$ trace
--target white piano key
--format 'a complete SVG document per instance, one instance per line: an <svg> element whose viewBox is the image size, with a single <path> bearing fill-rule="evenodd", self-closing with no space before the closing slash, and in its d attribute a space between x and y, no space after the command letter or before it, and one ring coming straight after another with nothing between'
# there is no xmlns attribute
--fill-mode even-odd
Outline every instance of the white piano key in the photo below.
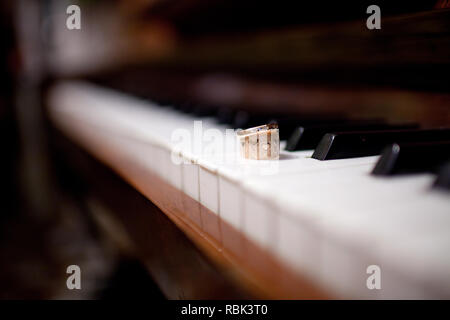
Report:
<svg viewBox="0 0 450 320"><path fill-rule="evenodd" d="M328 237L324 237L319 250L321 257L321 267L318 273L314 277L325 288L333 292L335 296L356 299L375 299L380 298L380 291L375 289L371 290L367 287L367 278L371 275L366 272L368 267L373 264L373 259L369 256L367 251L360 251L336 240Z"/></svg>
<svg viewBox="0 0 450 320"><path fill-rule="evenodd" d="M424 237L417 237L413 235L406 239L398 240L393 247L383 251L385 255L383 261L385 265L402 273L402 275L407 275L416 282L427 292L426 296L429 298L436 298L444 296L450 296L450 258L448 254L450 248L450 244L448 232L443 232L436 234L428 234ZM399 292L397 298L407 295L407 292ZM396 288L391 285L389 287L393 292Z"/></svg>
<svg viewBox="0 0 450 320"><path fill-rule="evenodd" d="M285 210L280 209L279 222L279 239L278 244L273 253L278 256L290 266L295 271L306 277L311 278L316 275L321 266L320 255L320 236L316 229L313 228L308 221L294 218L292 214L284 212Z"/></svg>
<svg viewBox="0 0 450 320"><path fill-rule="evenodd" d="M257 244L264 248L277 248L278 236L279 213L275 211L275 207L270 202L251 193L245 192L244 195L244 201L243 212L244 218L243 229L246 235L253 240Z"/></svg>
<svg viewBox="0 0 450 320"><path fill-rule="evenodd" d="M211 168L206 168L199 163L199 190L200 188L199 198L200 202L203 206L201 209L201 217L203 229L221 243L221 237L219 209L219 186L217 173Z"/></svg>
<svg viewBox="0 0 450 320"><path fill-rule="evenodd" d="M200 192L199 199L201 204L216 214L219 214L219 195L218 176L216 171L212 168L207 168L199 163L199 178Z"/></svg>
<svg viewBox="0 0 450 320"><path fill-rule="evenodd" d="M196 164L194 160L185 159L182 165L183 167L182 171L183 173L183 191L192 198L198 202L200 198L199 191L199 168L197 164Z"/></svg>
<svg viewBox="0 0 450 320"><path fill-rule="evenodd" d="M219 176L219 189L220 193L219 202L219 206L221 221L222 240L224 248L235 254L242 252L242 243L241 238L236 236L236 233L239 233L243 232L243 218L244 196L237 181L233 181L222 176Z"/></svg>
<svg viewBox="0 0 450 320"><path fill-rule="evenodd" d="M155 149L154 163L155 165L155 172L159 177L168 182L169 180L169 165L171 165L167 162L170 160L170 151L164 147L158 146Z"/></svg>
<svg viewBox="0 0 450 320"><path fill-rule="evenodd" d="M220 203L219 205L220 209L221 218L231 225L237 230L241 230L242 228L243 221L242 217L243 195L238 183L229 179L219 176Z"/></svg>
<svg viewBox="0 0 450 320"><path fill-rule="evenodd" d="M379 299L392 299L413 300L434 299L438 297L432 292L424 287L417 278L406 277L402 270L395 269L391 270L388 266L380 265L381 271L381 287Z"/></svg>
<svg viewBox="0 0 450 320"><path fill-rule="evenodd" d="M192 198L195 203L191 202L189 199L185 199L185 211L191 221L195 222L196 225L202 229L203 229L203 225L201 217L200 201L200 192L199 171L199 167L195 160L185 159L182 165L183 181L183 190L185 194Z"/></svg>
<svg viewBox="0 0 450 320"><path fill-rule="evenodd" d="M167 156L169 157L164 160L167 161L168 178L168 182L179 190L183 190L183 175L182 168L183 170L182 160L183 162L181 155L178 153L173 153L169 152L164 154L165 156L169 155Z"/></svg>

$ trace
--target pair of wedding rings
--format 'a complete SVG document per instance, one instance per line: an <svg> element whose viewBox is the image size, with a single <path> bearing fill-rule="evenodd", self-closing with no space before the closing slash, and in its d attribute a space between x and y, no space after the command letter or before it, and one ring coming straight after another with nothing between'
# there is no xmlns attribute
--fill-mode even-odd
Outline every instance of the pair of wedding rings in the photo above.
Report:
<svg viewBox="0 0 450 320"><path fill-rule="evenodd" d="M239 131L238 130L237 135L240 148L241 157L254 160L275 160L279 159L280 148L279 143L279 130L277 124L268 124Z"/></svg>

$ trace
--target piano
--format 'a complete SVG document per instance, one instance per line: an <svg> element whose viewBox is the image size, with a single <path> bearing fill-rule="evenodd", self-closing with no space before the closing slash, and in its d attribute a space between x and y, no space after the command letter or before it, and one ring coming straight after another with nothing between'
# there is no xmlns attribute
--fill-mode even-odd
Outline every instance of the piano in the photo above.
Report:
<svg viewBox="0 0 450 320"><path fill-rule="evenodd" d="M284 24L278 19L239 20L230 29L222 18L207 33L202 27L211 23L206 7L229 12L237 2L226 5L221 0L207 6L201 1L180 1L180 8L163 1L148 10L146 18L163 17L185 32L176 48L168 53L137 63L77 77L58 76L50 83L46 99L48 118L56 136L64 137L66 143L113 172L155 206L153 210L168 218L213 265L217 266L237 289L228 296L285 299L438 299L450 297L450 188L449 180L450 142L450 95L447 82L450 60L450 12L442 2L432 2L423 7L387 6L381 30L367 31L358 6L342 16L329 13L297 26L295 17L287 14ZM170 298L215 298L212 275L204 278L192 268L184 270L182 261L166 270L149 266L149 271ZM236 130L265 124L277 121L280 131L280 160L242 160L236 145ZM133 224L135 229L126 228L129 237L145 243L146 233L158 233L158 221L146 227L147 217L125 212L137 210L131 196L117 225ZM90 181L98 180L95 170L87 172L74 157L63 161L75 162L81 176ZM107 193L112 184L97 184L108 201L117 201L126 194ZM183 289L184 279L194 275L199 277L185 281L203 288L200 294ZM170 282L162 274L185 270L185 274ZM374 288L370 281L374 269L379 270L380 280ZM182 248L173 253L190 263ZM189 143L180 147L181 135L187 135ZM165 247L164 234L158 242L150 245ZM265 6L264 16L273 17ZM147 263L152 265L157 257Z"/></svg>

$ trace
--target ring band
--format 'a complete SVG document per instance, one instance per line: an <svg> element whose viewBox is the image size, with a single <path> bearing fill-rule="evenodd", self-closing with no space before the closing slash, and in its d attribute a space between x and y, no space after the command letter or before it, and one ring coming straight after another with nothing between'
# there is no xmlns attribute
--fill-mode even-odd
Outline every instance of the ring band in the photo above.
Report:
<svg viewBox="0 0 450 320"><path fill-rule="evenodd" d="M241 157L254 160L275 160L279 159L279 131L278 126L275 122L274 124L268 124L243 130L238 131L237 134L239 141Z"/></svg>

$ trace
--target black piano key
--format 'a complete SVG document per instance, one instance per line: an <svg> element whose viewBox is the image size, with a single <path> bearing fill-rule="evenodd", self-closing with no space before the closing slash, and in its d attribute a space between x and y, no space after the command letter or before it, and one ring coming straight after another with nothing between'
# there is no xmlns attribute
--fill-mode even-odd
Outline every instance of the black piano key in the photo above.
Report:
<svg viewBox="0 0 450 320"><path fill-rule="evenodd" d="M210 117L214 116L217 112L216 108L212 106L208 106L199 104L197 105L195 105L192 111L192 113L194 116L201 117Z"/></svg>
<svg viewBox="0 0 450 320"><path fill-rule="evenodd" d="M328 125L334 125L338 123L344 123L350 120L339 117L334 117L319 115L314 116L314 115L297 115L295 116L273 117L267 123L274 122L278 123L280 139L283 140L288 140L292 135L296 128L300 126Z"/></svg>
<svg viewBox="0 0 450 320"><path fill-rule="evenodd" d="M175 104L175 108L179 111L183 112L184 113L192 113L196 105L191 102L186 101L184 102L180 102L182 103Z"/></svg>
<svg viewBox="0 0 450 320"><path fill-rule="evenodd" d="M220 107L217 109L216 116L217 122L221 124L232 125L236 112L236 110L228 107Z"/></svg>
<svg viewBox="0 0 450 320"><path fill-rule="evenodd" d="M316 148L312 156L314 159L323 160L339 159L368 156L380 154L384 147L392 143L423 142L434 142L450 140L450 128L438 128L440 129L416 130L398 130L376 131L343 132L333 133L329 133L324 136Z"/></svg>
<svg viewBox="0 0 450 320"><path fill-rule="evenodd" d="M264 122L269 123L278 123L280 141L281 140L286 140L288 139L290 134L294 129L301 119L301 117L293 116L285 116L281 117L270 117Z"/></svg>
<svg viewBox="0 0 450 320"><path fill-rule="evenodd" d="M172 107L174 103L174 102L169 99L165 99L152 97L147 98L152 102L156 104L157 106L162 107Z"/></svg>
<svg viewBox="0 0 450 320"><path fill-rule="evenodd" d="M377 162L372 172L373 175L389 175L409 173L428 172L435 172L439 167L441 165L450 159L450 141L443 141L441 142L419 143L395 143L386 147L382 153L380 158Z"/></svg>
<svg viewBox="0 0 450 320"><path fill-rule="evenodd" d="M263 125L266 120L267 119L263 116L252 115L248 112L243 110L239 110L235 113L233 121L233 128L238 129L244 129L259 125L257 124L259 124Z"/></svg>
<svg viewBox="0 0 450 320"><path fill-rule="evenodd" d="M277 120L281 118L276 115L266 113L252 112L245 110L239 110L234 114L233 124L233 128L238 129L245 129L266 124L273 122L278 122Z"/></svg>
<svg viewBox="0 0 450 320"><path fill-rule="evenodd" d="M236 112L233 122L233 128L237 129L240 128L244 129L266 124L271 123L277 123L279 127L280 140L287 140L298 126L304 125L321 124L333 124L347 121L343 116L339 115L307 114L303 115L293 114L295 115L283 114L277 114L253 113L241 110Z"/></svg>
<svg viewBox="0 0 450 320"><path fill-rule="evenodd" d="M305 150L314 149L318 144L323 136L327 133L339 132L358 131L389 130L412 129L418 128L418 125L413 123L397 124L393 124L383 123L381 120L375 119L374 120L352 121L344 123L324 125L300 126L294 129L287 143L286 150L288 151Z"/></svg>
<svg viewBox="0 0 450 320"><path fill-rule="evenodd" d="M437 189L443 190L450 191L450 161L449 161L441 167L438 173L437 179L435 181L433 187Z"/></svg>

